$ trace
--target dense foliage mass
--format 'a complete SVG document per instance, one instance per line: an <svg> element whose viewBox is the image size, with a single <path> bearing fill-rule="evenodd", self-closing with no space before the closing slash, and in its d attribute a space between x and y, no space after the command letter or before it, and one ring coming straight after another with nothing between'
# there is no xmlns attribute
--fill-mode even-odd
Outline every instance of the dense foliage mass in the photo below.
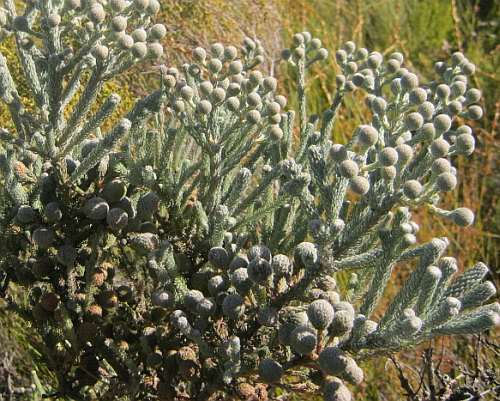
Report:
<svg viewBox="0 0 500 401"><path fill-rule="evenodd" d="M485 303L496 293L492 283L483 280L489 269L480 262L458 276L456 259L444 256L448 241L442 237L417 246L418 225L411 220L411 211L421 206L462 227L472 224L475 216L467 207L448 211L439 207L440 194L457 186L456 170L449 161L453 155L471 155L475 141L471 128L461 121L481 118L480 92L467 84L476 67L460 53L454 53L450 64L436 62L437 80L424 84L404 66L401 52L384 57L348 42L334 54L340 68L333 103L322 115L308 115L305 82L309 66L328 58L328 51L307 32L297 34L282 55L297 78L298 112L286 111L286 98L277 93L277 80L259 71L265 52L258 40L247 38L241 48L214 43L210 49L194 48L192 62L177 69L161 65L159 89L140 100L108 133L100 130L121 100L113 93L93 112L102 84L145 58L161 59L166 28L153 20L160 7L156 0L62 1L30 1L19 16L12 0L7 0L0 14L1 36L15 38L19 59L33 95L34 107L28 109L21 101L4 56L0 54L0 97L7 106L13 126L0 130L1 213L0 228L0 293L11 309L35 326L45 342L44 356L59 379L54 395L80 400L149 399L226 399L263 400L280 392L322 393L326 401L352 399L348 384L361 384L364 375L357 362L369 357L394 352L437 336L480 332L499 324L499 303ZM331 143L331 132L346 95L363 90L373 118L358 127L347 145ZM393 270L401 263L411 268L406 281L384 311L375 314ZM348 291L338 291L334 275L347 269L351 272ZM26 297L13 295L17 288L26 288Z"/></svg>

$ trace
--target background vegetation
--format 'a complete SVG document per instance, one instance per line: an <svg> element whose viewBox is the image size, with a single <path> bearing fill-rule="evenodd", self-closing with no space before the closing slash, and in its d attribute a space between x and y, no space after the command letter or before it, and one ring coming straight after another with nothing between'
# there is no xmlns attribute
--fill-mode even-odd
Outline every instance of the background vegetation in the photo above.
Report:
<svg viewBox="0 0 500 401"><path fill-rule="evenodd" d="M422 78L431 79L433 61L447 59L455 50L461 50L477 67L474 85L483 91L484 118L473 126L477 143L476 151L470 158L456 160L462 178L459 187L446 198L448 208L464 205L477 212L474 227L463 229L442 223L424 210L416 217L421 227L419 239L423 241L434 236L448 236L452 242L451 252L456 256L462 268L478 260L486 262L491 268L494 281L499 285L500 263L500 181L498 128L500 116L499 80L500 60L499 42L500 2L493 0L220 0L162 0L162 13L159 20L167 25L169 33L166 39L166 64L179 65L189 55L193 47L218 41L237 44L245 36L258 37L270 54L265 67L283 81L281 87L284 95L292 92L293 84L286 71L277 67L278 52L294 32L308 30L321 39L331 53L347 40L354 40L357 44L386 54L398 49L406 55L405 63L418 71ZM53 378L41 362L38 344L30 329L2 310L0 300L0 400L8 400L9 389L27 387L35 383L32 371L36 371L42 383L50 383ZM425 344L421 351L404 353L397 357L410 384L418 384L421 355L424 348L434 347L434 360L441 361L440 370L455 377L463 363L476 371L486 365L494 370L498 386L500 352L496 332L482 339L459 339L455 344L444 338L435 344ZM363 366L368 378L355 399L364 400L402 400L407 389L401 388L394 362L379 360ZM309 98L311 110L321 110L331 101L337 68L333 56L316 67L309 81ZM119 81L108 83L107 91L117 91L125 100L124 107L146 91L155 72L154 65L130 73ZM366 108L355 96L348 100L351 114L341 113L334 133L336 142L344 142L355 126L366 119ZM12 46L7 42L0 45L0 50L10 61L15 59ZM490 392L484 395L484 399L495 399L500 395L493 382ZM0 108L0 127L7 125L6 112ZM399 279L395 275L393 282L396 287ZM401 268L396 274L405 274Z"/></svg>

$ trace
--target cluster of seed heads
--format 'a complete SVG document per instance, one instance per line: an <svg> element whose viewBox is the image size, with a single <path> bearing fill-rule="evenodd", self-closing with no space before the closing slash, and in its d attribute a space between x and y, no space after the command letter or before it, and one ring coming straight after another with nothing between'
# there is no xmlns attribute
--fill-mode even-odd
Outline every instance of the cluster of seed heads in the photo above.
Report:
<svg viewBox="0 0 500 401"><path fill-rule="evenodd" d="M456 170L450 163L452 157L472 154L475 143L471 125L459 125L459 121L481 119L480 92L467 86L475 67L460 53L453 54L451 65L436 63L437 80L423 85L404 65L400 52L384 57L348 42L334 54L340 69L333 103L322 115L308 118L305 80L309 66L329 57L320 40L303 31L281 55L297 76L299 128L272 74L264 74L265 52L259 40L246 38L240 48L215 42L209 49L194 48L191 61L179 68L160 66L160 88L142 99L104 135L100 129L121 100L115 93L96 105L103 83L146 57L161 58L166 27L153 21L160 8L158 0L70 0L62 2L28 2L24 13L18 16L11 1L0 12L0 39L15 34L25 76L35 101L34 111L24 108L4 56L0 54L0 98L11 114L14 130L0 129L0 296L7 294L9 281L26 288L28 302L15 305L42 335L52 368L58 372L61 397L93 393L104 399L119 395L139 399L208 398L215 393L265 400L296 369L321 372L310 376L327 401L353 399L347 385L359 385L365 378L356 361L360 354L395 351L441 335L468 334L490 329L500 321L499 303L486 303L495 293L495 286L485 279L489 269L481 262L457 276L457 261L443 255L449 242L439 238L417 246L418 225L411 220L411 210L422 205L461 226L472 225L475 215L464 206L448 212L438 206L441 193L453 190L457 184ZM347 144L332 144L331 133L342 100L354 90L364 91L371 118L356 128ZM396 264L414 259L418 262L387 308L373 316ZM335 272L353 270L346 288L336 285Z"/></svg>

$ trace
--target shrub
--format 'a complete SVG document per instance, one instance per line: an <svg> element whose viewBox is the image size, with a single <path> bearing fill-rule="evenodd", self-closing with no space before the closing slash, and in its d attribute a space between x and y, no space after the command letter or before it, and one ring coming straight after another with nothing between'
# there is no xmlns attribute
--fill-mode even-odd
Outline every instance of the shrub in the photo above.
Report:
<svg viewBox="0 0 500 401"><path fill-rule="evenodd" d="M451 65L436 63L437 80L424 85L404 67L400 52L387 58L348 42L334 55L341 69L332 105L320 115L308 115L305 81L309 67L329 57L320 40L305 32L294 35L292 46L281 53L297 75L298 127L294 127L295 112L285 110L286 99L278 94L276 79L259 71L265 52L260 42L247 37L239 51L216 42L208 49L195 48L192 61L178 69L161 65L159 89L136 102L132 109L105 134L100 131L121 100L114 93L94 112L90 111L105 83L146 57L162 59L165 28L152 20L159 8L156 1L70 2L30 2L20 16L8 0L1 35L15 37L20 61L35 103L32 112L24 107L4 56L0 54L0 97L8 108L14 129L1 131L0 168L2 183L0 232L1 293L11 309L35 326L43 339L46 360L57 375L58 386L53 395L75 399L211 399L233 397L265 399L277 386L292 393L296 387L281 378L301 370L310 377L306 392L324 392L325 400L351 398L346 383L357 385L365 378L358 361L399 350L440 335L466 334L488 330L499 323L499 303L486 303L495 293L492 283L483 280L489 269L480 262L456 278L456 260L443 256L448 243L444 237L416 246L418 225L411 220L411 210L422 207L465 227L473 222L472 212L464 208L448 211L439 207L440 194L457 185L456 171L446 159L456 154L471 154L475 142L470 128L459 127L460 120L481 117L477 93L466 86L474 67L462 54L454 54ZM332 144L330 136L343 101L353 91L364 91L372 119L356 129L347 145ZM380 318L373 313L397 264L417 260L408 278ZM353 272L348 294L336 293L334 276L345 269ZM16 286L27 289L27 302L11 294ZM67 109L80 86L84 88L74 107Z"/></svg>

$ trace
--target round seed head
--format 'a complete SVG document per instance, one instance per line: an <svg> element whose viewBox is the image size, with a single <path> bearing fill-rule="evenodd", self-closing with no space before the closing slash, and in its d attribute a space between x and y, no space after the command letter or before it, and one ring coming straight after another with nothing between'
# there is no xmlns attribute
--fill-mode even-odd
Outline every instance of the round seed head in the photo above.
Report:
<svg viewBox="0 0 500 401"><path fill-rule="evenodd" d="M312 302L308 308L307 313L309 320L314 327L319 330L324 330L330 325L333 320L334 314L334 310L331 304L325 300L321 299Z"/></svg>
<svg viewBox="0 0 500 401"><path fill-rule="evenodd" d="M62 217L62 212L58 203L56 202L49 202L45 207L44 212L46 219L50 222L54 223L60 221Z"/></svg>
<svg viewBox="0 0 500 401"><path fill-rule="evenodd" d="M467 104L471 104L479 102L481 98L481 91L475 88L472 88L468 90L465 95L466 102Z"/></svg>
<svg viewBox="0 0 500 401"><path fill-rule="evenodd" d="M236 47L232 46L227 46L224 50L224 59L228 61L234 60L237 57L238 53Z"/></svg>
<svg viewBox="0 0 500 401"><path fill-rule="evenodd" d="M357 163L351 160L345 160L340 163L339 168L340 174L345 178L352 178L358 175L359 171L359 167L358 167Z"/></svg>
<svg viewBox="0 0 500 401"><path fill-rule="evenodd" d="M201 316L206 317L212 316L216 311L217 307L216 303L212 300L207 298L202 299L197 305L196 309L196 313Z"/></svg>
<svg viewBox="0 0 500 401"><path fill-rule="evenodd" d="M148 49L146 44L142 42L135 42L131 49L132 55L136 58L140 59L145 58L148 52Z"/></svg>
<svg viewBox="0 0 500 401"><path fill-rule="evenodd" d="M61 21L61 16L55 12L47 17L47 23L49 27L54 28L60 25Z"/></svg>
<svg viewBox="0 0 500 401"><path fill-rule="evenodd" d="M370 185L369 180L362 176L357 176L352 178L351 178L349 182L349 188L355 193L359 195L364 195L368 192L370 188Z"/></svg>
<svg viewBox="0 0 500 401"><path fill-rule="evenodd" d="M149 0L149 3L147 9L148 13L152 15L155 15L159 12L161 7L159 2L156 0Z"/></svg>
<svg viewBox="0 0 500 401"><path fill-rule="evenodd" d="M174 299L172 295L172 294L165 290L164 290L159 289L152 293L151 300L153 305L157 307L164 308L168 308L174 305Z"/></svg>
<svg viewBox="0 0 500 401"><path fill-rule="evenodd" d="M427 93L425 89L416 87L418 88L416 88L412 89L409 95L409 102L415 105L419 105L426 101L427 97Z"/></svg>
<svg viewBox="0 0 500 401"><path fill-rule="evenodd" d="M287 100L285 96L279 95L274 98L274 99L280 106L283 110L284 109L287 103Z"/></svg>
<svg viewBox="0 0 500 401"><path fill-rule="evenodd" d="M451 166L450 162L446 159L442 158L438 158L436 159L435 159L431 167L431 170L434 175L438 175L445 172L450 172L451 170Z"/></svg>
<svg viewBox="0 0 500 401"><path fill-rule="evenodd" d="M394 59L389 59L387 62L387 71L392 74L396 73L401 67L401 63L398 60Z"/></svg>
<svg viewBox="0 0 500 401"><path fill-rule="evenodd" d="M457 98L465 94L467 87L465 83L460 81L456 81L452 83L450 87L451 93L452 98Z"/></svg>
<svg viewBox="0 0 500 401"><path fill-rule="evenodd" d="M109 206L105 199L98 197L94 197L87 200L84 205L83 210L84 214L91 220L100 220L105 219L107 215L109 210Z"/></svg>
<svg viewBox="0 0 500 401"><path fill-rule="evenodd" d="M317 50L316 59L321 60L325 60L327 59L329 54L327 49L325 48L321 48Z"/></svg>
<svg viewBox="0 0 500 401"><path fill-rule="evenodd" d="M21 205L17 211L16 218L21 224L27 224L31 223L36 220L37 216L36 212L31 206L27 205Z"/></svg>
<svg viewBox="0 0 500 401"><path fill-rule="evenodd" d="M439 98L443 99L447 99L450 96L451 90L449 86L445 84L441 84L436 87L436 94Z"/></svg>
<svg viewBox="0 0 500 401"><path fill-rule="evenodd" d="M357 64L355 62L351 61L352 62L347 62L345 66L345 73L347 73L349 75L353 74L357 72L358 68Z"/></svg>
<svg viewBox="0 0 500 401"><path fill-rule="evenodd" d="M410 131L415 131L422 127L424 120L423 116L420 113L416 112L412 112L407 115L405 119L405 128Z"/></svg>
<svg viewBox="0 0 500 401"><path fill-rule="evenodd" d="M330 157L336 162L341 162L347 159L348 156L347 151L344 145L339 144L335 144L333 145L332 145L329 151Z"/></svg>
<svg viewBox="0 0 500 401"><path fill-rule="evenodd" d="M251 92L247 97L246 101L249 107L256 108L260 107L262 100L261 102L261 98L259 94L255 92Z"/></svg>
<svg viewBox="0 0 500 401"><path fill-rule="evenodd" d="M283 136L283 132L279 125L272 125L269 129L268 133L271 140L275 142L277 142L281 140Z"/></svg>
<svg viewBox="0 0 500 401"><path fill-rule="evenodd" d="M247 122L252 125L257 124L261 121L261 115L259 111L257 110L251 110L247 113L246 118Z"/></svg>
<svg viewBox="0 0 500 401"><path fill-rule="evenodd" d="M450 146L448 142L442 138L438 138L431 143L430 149L431 153L434 158L441 158L447 155L448 155L449 150Z"/></svg>
<svg viewBox="0 0 500 401"><path fill-rule="evenodd" d="M256 45L256 44L251 38L247 37L245 37L243 41L243 43L244 47L248 50L252 50L255 49Z"/></svg>
<svg viewBox="0 0 500 401"><path fill-rule="evenodd" d="M279 382L283 374L283 369L281 365L277 362L269 358L264 358L260 363L258 369L259 375L264 382L269 384Z"/></svg>
<svg viewBox="0 0 500 401"><path fill-rule="evenodd" d="M199 303L204 299L204 296L202 292L197 290L189 290L185 295L183 299L183 302L186 307L187 308L192 311L195 312L198 304Z"/></svg>
<svg viewBox="0 0 500 401"><path fill-rule="evenodd" d="M234 75L239 74L242 72L243 68L243 66L240 60L233 60L229 65L228 70L230 74Z"/></svg>
<svg viewBox="0 0 500 401"><path fill-rule="evenodd" d="M223 102L225 100L226 96L226 92L223 88L219 87L217 88L215 88L212 93L212 100L214 103L215 104L219 104Z"/></svg>
<svg viewBox="0 0 500 401"><path fill-rule="evenodd" d="M335 57L338 64L342 64L346 62L348 57L348 55L346 51L342 49L336 50Z"/></svg>
<svg viewBox="0 0 500 401"><path fill-rule="evenodd" d="M429 101L425 101L418 107L418 112L421 114L425 121L428 121L432 119L435 109L434 105L430 102Z"/></svg>
<svg viewBox="0 0 500 401"><path fill-rule="evenodd" d="M231 320L237 320L244 314L245 308L244 302L242 297L238 294L228 294L224 299L222 305L222 309L224 316Z"/></svg>
<svg viewBox="0 0 500 401"><path fill-rule="evenodd" d="M271 261L272 257L271 250L270 252L269 248L264 245L260 244L261 245L256 245L252 246L248 252L248 258L251 260L258 258L260 258L264 259L269 262Z"/></svg>
<svg viewBox="0 0 500 401"><path fill-rule="evenodd" d="M105 11L103 7L100 3L93 3L89 11L89 17L91 21L97 24L103 22L106 17L106 15Z"/></svg>
<svg viewBox="0 0 500 401"><path fill-rule="evenodd" d="M209 81L202 81L199 86L199 90L201 93L203 95L207 97L211 94L214 88L212 83Z"/></svg>
<svg viewBox="0 0 500 401"><path fill-rule="evenodd" d="M318 251L316 247L313 243L307 242L302 242L295 247L294 252L294 261L296 265L299 269L308 268L315 265L318 261L319 256L318 255Z"/></svg>
<svg viewBox="0 0 500 401"><path fill-rule="evenodd" d="M230 96L235 96L241 93L241 85L237 83L233 82L232 82L228 85L228 89L227 89L229 97Z"/></svg>
<svg viewBox="0 0 500 401"><path fill-rule="evenodd" d="M224 46L220 43L214 43L213 45L212 43L210 50L213 57L217 57L218 58L224 55Z"/></svg>
<svg viewBox="0 0 500 401"><path fill-rule="evenodd" d="M220 59L216 58L211 58L213 59L210 59L207 66L210 71L214 74L216 74L221 71L222 67L222 63Z"/></svg>
<svg viewBox="0 0 500 401"><path fill-rule="evenodd" d="M112 30L115 32L124 32L127 27L127 20L125 17L121 16L114 16L110 23Z"/></svg>
<svg viewBox="0 0 500 401"><path fill-rule="evenodd" d="M315 331L309 327L305 326L298 326L292 331L291 336L291 346L293 351L298 354L303 355L307 355L311 353L315 350L317 343L317 337Z"/></svg>
<svg viewBox="0 0 500 401"><path fill-rule="evenodd" d="M444 192L448 192L452 190L456 187L457 183L457 180L455 176L451 173L442 173L436 177L436 185L439 191Z"/></svg>
<svg viewBox="0 0 500 401"><path fill-rule="evenodd" d="M304 36L300 33L297 33L293 35L292 40L294 46L296 47L301 45L304 44L305 40Z"/></svg>
<svg viewBox="0 0 500 401"><path fill-rule="evenodd" d="M387 106L387 102L381 97L376 97L371 101L370 105L372 109L376 114L381 115L385 113Z"/></svg>
<svg viewBox="0 0 500 401"><path fill-rule="evenodd" d="M398 154L398 161L403 165L408 163L413 157L414 153L413 149L410 145L404 144L400 144L395 148Z"/></svg>
<svg viewBox="0 0 500 401"><path fill-rule="evenodd" d="M352 401L352 396L348 388L342 383L340 379L334 377L334 378L328 380L328 381L323 388L324 401Z"/></svg>
<svg viewBox="0 0 500 401"><path fill-rule="evenodd" d="M166 33L167 33L166 28L163 24L154 24L150 29L149 33L149 37L153 40L160 40L165 37Z"/></svg>
<svg viewBox="0 0 500 401"><path fill-rule="evenodd" d="M278 338L280 343L284 345L291 345L291 335L294 329L299 326L304 326L308 324L308 320L306 312L291 312L286 314L281 322L278 332Z"/></svg>
<svg viewBox="0 0 500 401"><path fill-rule="evenodd" d="M247 269L249 278L256 283L263 285L267 285L272 275L273 271L270 263L265 259L257 257L251 260L249 264Z"/></svg>
<svg viewBox="0 0 500 401"><path fill-rule="evenodd" d="M319 354L319 364L322 371L329 375L337 376L343 373L348 363L348 358L339 348L335 347L327 347Z"/></svg>
<svg viewBox="0 0 500 401"><path fill-rule="evenodd" d="M450 117L446 114L439 114L434 118L433 123L437 134L441 134L446 132L451 128L451 124L452 122Z"/></svg>
<svg viewBox="0 0 500 401"><path fill-rule="evenodd" d="M404 57L402 53L398 52L393 52L389 57L389 59L393 59L398 61L399 63L403 63L404 59Z"/></svg>
<svg viewBox="0 0 500 401"><path fill-rule="evenodd" d="M154 59L158 59L162 57L164 53L163 48L163 47L160 43L154 42L156 43L150 43L147 45L148 51L148 56Z"/></svg>
<svg viewBox="0 0 500 401"><path fill-rule="evenodd" d="M289 259L286 255L280 254L276 254L272 259L271 266L275 276L279 278L280 277L290 277L293 272L293 266Z"/></svg>
<svg viewBox="0 0 500 401"><path fill-rule="evenodd" d="M470 62L466 62L461 65L461 69L464 74L467 75L472 75L476 72L475 71L476 68L474 64Z"/></svg>
<svg viewBox="0 0 500 401"><path fill-rule="evenodd" d="M419 82L418 78L415 74L411 73L406 73L401 76L401 85L403 90L407 92L409 92L413 89L417 87Z"/></svg>
<svg viewBox="0 0 500 401"><path fill-rule="evenodd" d="M128 216L126 212L120 208L113 208L109 210L106 219L108 225L112 230L117 231L123 229L127 226L128 222Z"/></svg>
<svg viewBox="0 0 500 401"><path fill-rule="evenodd" d="M472 225L474 221L474 214L470 209L463 207L462 208L458 208L452 211L451 215L450 216L453 222L459 226L462 227L466 227Z"/></svg>
<svg viewBox="0 0 500 401"><path fill-rule="evenodd" d="M351 305L345 302L341 302L334 305L335 314L332 322L329 327L329 331L332 335L337 336L341 336L347 333L352 329L354 320L354 311ZM338 309L338 306L344 304L349 305L351 309Z"/></svg>
<svg viewBox="0 0 500 401"><path fill-rule="evenodd" d="M395 167L393 166L382 167L381 172L382 178L387 181L390 181L394 179L397 175L397 171Z"/></svg>
<svg viewBox="0 0 500 401"><path fill-rule="evenodd" d="M398 153L395 148L389 147L385 147L379 154L379 159L380 163L384 166L392 166L396 164L398 160Z"/></svg>
<svg viewBox="0 0 500 401"><path fill-rule="evenodd" d="M342 47L349 55L353 53L356 49L356 45L355 43L351 41L346 41Z"/></svg>
<svg viewBox="0 0 500 401"><path fill-rule="evenodd" d="M322 44L321 40L317 38L314 38L310 41L309 45L311 48L316 50L320 49Z"/></svg>
<svg viewBox="0 0 500 401"><path fill-rule="evenodd" d="M207 54L204 48L200 47L196 47L193 51L193 57L197 63L204 63L206 59L207 55Z"/></svg>
<svg viewBox="0 0 500 401"><path fill-rule="evenodd" d="M46 249L50 247L54 242L56 238L53 230L48 228L38 228L33 232L32 237L33 242L40 248L42 249Z"/></svg>
<svg viewBox="0 0 500 401"><path fill-rule="evenodd" d="M127 5L125 1L126 0L111 0L109 3L113 11L117 12L121 12L125 9Z"/></svg>
<svg viewBox="0 0 500 401"><path fill-rule="evenodd" d="M267 113L270 115L275 115L280 113L281 109L281 107L277 102L273 101L266 104Z"/></svg>
<svg viewBox="0 0 500 401"><path fill-rule="evenodd" d="M455 100L448 103L447 108L448 113L453 116L458 114L462 111L463 107L461 102L457 100Z"/></svg>
<svg viewBox="0 0 500 401"><path fill-rule="evenodd" d="M266 92L271 92L276 90L277 86L277 82L276 78L272 77L267 77L263 80L262 84Z"/></svg>
<svg viewBox="0 0 500 401"><path fill-rule="evenodd" d="M392 80L390 85L391 91L394 95L395 95L399 94L402 90L401 80L400 78L396 78Z"/></svg>
<svg viewBox="0 0 500 401"><path fill-rule="evenodd" d="M232 284L240 294L246 294L251 288L253 284L248 275L248 271L246 267L241 267L234 270L231 276L231 282Z"/></svg>
<svg viewBox="0 0 500 401"><path fill-rule="evenodd" d="M237 112L240 108L240 102L238 98L236 97L229 97L226 102L226 105L229 110L233 112Z"/></svg>
<svg viewBox="0 0 500 401"><path fill-rule="evenodd" d="M357 132L357 139L360 144L366 147L369 147L374 145L378 140L378 133L376 129L372 126L368 125L362 125L358 127Z"/></svg>
<svg viewBox="0 0 500 401"><path fill-rule="evenodd" d="M369 56L367 60L367 63L370 68L377 69L381 64L383 60L383 58L381 54L377 52L372 52Z"/></svg>
<svg viewBox="0 0 500 401"><path fill-rule="evenodd" d="M477 105L472 105L468 107L467 112L467 118L474 120L479 120L481 119L483 115L483 111L481 107Z"/></svg>
<svg viewBox="0 0 500 401"><path fill-rule="evenodd" d="M469 134L465 133L457 136L455 141L455 145L457 150L460 154L469 155L473 153L474 151L475 145L475 141L473 136Z"/></svg>
<svg viewBox="0 0 500 401"><path fill-rule="evenodd" d="M98 60L103 61L107 59L109 54L109 48L103 45L96 45L92 50L92 55Z"/></svg>
<svg viewBox="0 0 500 401"><path fill-rule="evenodd" d="M351 80L352 84L356 86L357 87L361 87L364 85L365 81L365 77L364 75L360 73L357 73L353 75Z"/></svg>
<svg viewBox="0 0 500 401"><path fill-rule="evenodd" d="M215 296L216 295L220 292L227 290L227 284L223 277L219 275L210 278L207 285L208 287L208 291L211 295Z"/></svg>
<svg viewBox="0 0 500 401"><path fill-rule="evenodd" d="M358 48L355 53L355 56L357 60L364 60L368 57L369 53L367 49L365 48Z"/></svg>
<svg viewBox="0 0 500 401"><path fill-rule="evenodd" d="M153 215L153 214L157 212L159 208L160 199L158 195L154 192L150 191L140 197L137 206L137 216L139 220L144 221L150 219Z"/></svg>
<svg viewBox="0 0 500 401"><path fill-rule="evenodd" d="M180 94L183 99L187 101L189 101L193 98L194 94L194 93L193 89L189 86L188 85L184 85L180 90Z"/></svg>
<svg viewBox="0 0 500 401"><path fill-rule="evenodd" d="M425 141L431 141L435 138L436 134L435 126L431 123L425 123L420 129L420 134Z"/></svg>
<svg viewBox="0 0 500 401"><path fill-rule="evenodd" d="M119 202L121 200L126 196L127 191L127 187L124 182L118 179L114 179L114 180L107 182L104 187L102 193L102 197L107 201L111 203Z"/></svg>
<svg viewBox="0 0 500 401"><path fill-rule="evenodd" d="M419 197L423 190L423 188L419 181L415 180L409 180L404 183L403 188L403 192L406 197L410 199L415 199Z"/></svg>
<svg viewBox="0 0 500 401"><path fill-rule="evenodd" d="M124 33L120 33L117 41L119 46L124 50L131 49L134 43L133 39L131 36Z"/></svg>
<svg viewBox="0 0 500 401"><path fill-rule="evenodd" d="M349 358L348 357L348 362L346 367L342 375L343 378L350 383L354 385L358 385L362 383L364 379L364 375L363 371L356 363L353 359Z"/></svg>
<svg viewBox="0 0 500 401"><path fill-rule="evenodd" d="M145 11L149 5L149 0L133 0L134 7L139 11Z"/></svg>
<svg viewBox="0 0 500 401"><path fill-rule="evenodd" d="M206 100L201 100L197 105L197 111L201 114L207 115L208 114L212 111L212 105L210 101Z"/></svg>
<svg viewBox="0 0 500 401"><path fill-rule="evenodd" d="M208 258L209 262L213 264L216 268L223 269L227 268L229 264L230 261L229 256L226 250L222 247L212 247L209 252L208 254Z"/></svg>

